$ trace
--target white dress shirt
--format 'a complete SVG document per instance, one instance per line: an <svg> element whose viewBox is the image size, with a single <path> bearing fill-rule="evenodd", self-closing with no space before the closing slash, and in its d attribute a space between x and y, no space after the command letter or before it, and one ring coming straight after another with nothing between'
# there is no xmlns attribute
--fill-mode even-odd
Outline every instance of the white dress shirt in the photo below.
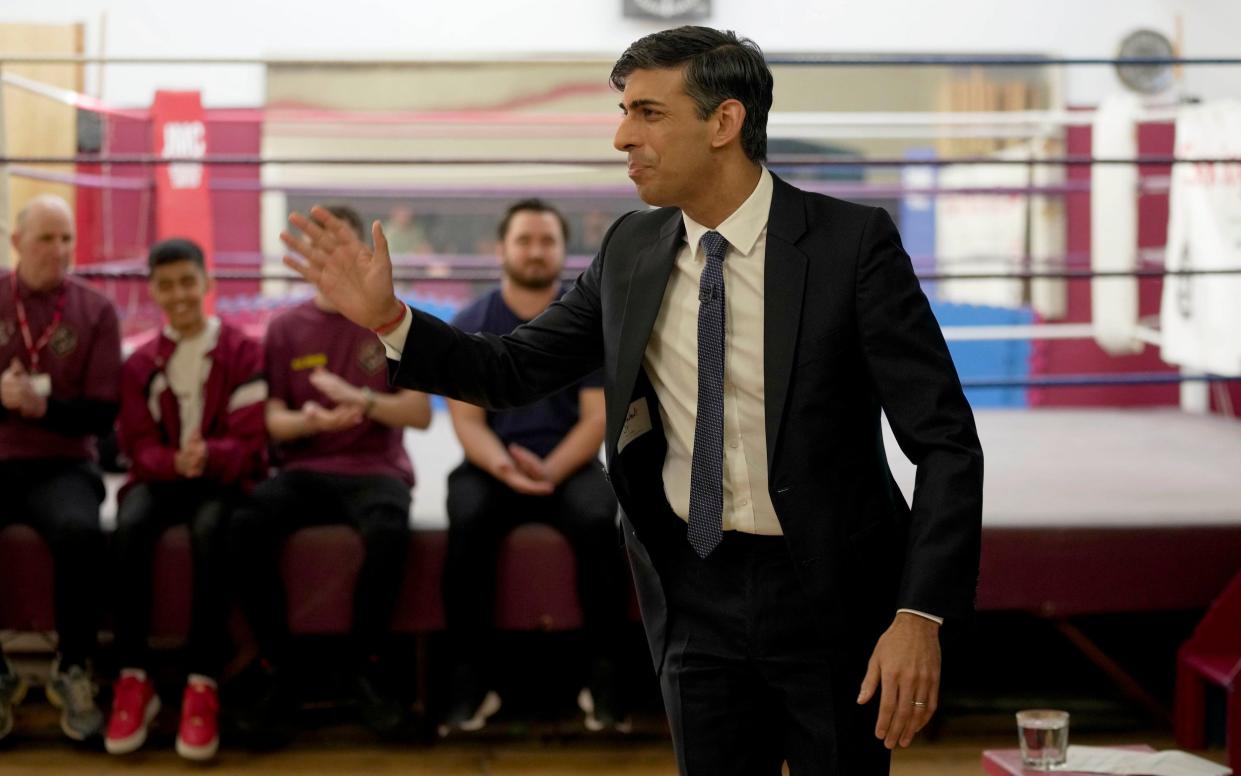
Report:
<svg viewBox="0 0 1241 776"><path fill-rule="evenodd" d="M783 534L768 492L764 389L764 275L767 223L773 188L771 174L764 167L754 192L714 230L729 242L723 264L725 300L723 529L763 535ZM697 412L699 280L705 265L705 252L698 242L709 229L682 212L686 238L676 258L644 356L644 366L656 392L668 445L663 471L664 491L675 514L688 520L693 444Z"/></svg>

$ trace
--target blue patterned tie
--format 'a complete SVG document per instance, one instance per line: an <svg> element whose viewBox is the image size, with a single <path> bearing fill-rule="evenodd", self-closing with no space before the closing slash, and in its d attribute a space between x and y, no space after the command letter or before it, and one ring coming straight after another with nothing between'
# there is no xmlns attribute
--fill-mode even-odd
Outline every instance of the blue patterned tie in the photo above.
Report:
<svg viewBox="0 0 1241 776"><path fill-rule="evenodd" d="M692 456L688 530L688 541L700 558L706 558L722 540L723 483L723 466L725 315L725 297L723 263L728 244L725 238L714 230L703 234L700 242L707 254L699 285L698 348L698 384L697 413Z"/></svg>

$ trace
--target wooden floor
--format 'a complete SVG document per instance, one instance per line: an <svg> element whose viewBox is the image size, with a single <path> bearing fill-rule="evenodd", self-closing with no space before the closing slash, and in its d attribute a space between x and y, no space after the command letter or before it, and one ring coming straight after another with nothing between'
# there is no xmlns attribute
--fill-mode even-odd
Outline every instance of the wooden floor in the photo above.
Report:
<svg viewBox="0 0 1241 776"><path fill-rule="evenodd" d="M676 770L669 743L658 741L600 743L580 741L541 744L525 742L443 744L431 747L404 747L397 745L298 745L276 753L258 754L224 750L209 771L215 776L231 774L288 773L330 776L415 773L427 776L504 775L575 776L597 774L675 776ZM41 740L22 747L8 742L0 748L0 774L56 774L78 772L97 774L193 773L196 767L179 759L166 744L127 757L112 757L100 752L80 750L59 741ZM892 776L977 776L982 773L979 762L983 749L1011 747L1016 743L1006 736L945 740L931 744L921 743L895 754ZM1159 749L1175 747L1170 739L1147 734L1080 741L1089 744L1147 743ZM1213 751L1206 756L1222 762L1222 752Z"/></svg>
<svg viewBox="0 0 1241 776"><path fill-rule="evenodd" d="M419 743L381 743L347 715L332 709L311 709L302 711L301 729L292 745L275 752L256 753L225 746L208 770L214 776L237 774L308 774L316 776L415 774L422 776L634 776L675 776L677 771L662 715L656 710L635 715L635 733L631 736L586 734L577 718L541 722L519 717L502 719L482 732L428 744L435 737L423 728ZM108 756L97 742L93 747L71 743L58 732L59 715L36 690L17 710L15 730L0 745L0 776L79 773L104 774L207 773L201 768L178 757L172 749L177 716L171 708L164 708L144 749L124 757ZM916 740L911 748L895 752L891 776L980 776L982 751L1016 747L1015 731L1009 732L1010 714L989 714L945 718L937 741ZM1092 717L1082 714L1083 729L1112 731L1073 734L1073 743L1090 745L1147 744L1157 749L1175 749L1170 730L1097 712ZM1197 753L1223 763L1223 750Z"/></svg>

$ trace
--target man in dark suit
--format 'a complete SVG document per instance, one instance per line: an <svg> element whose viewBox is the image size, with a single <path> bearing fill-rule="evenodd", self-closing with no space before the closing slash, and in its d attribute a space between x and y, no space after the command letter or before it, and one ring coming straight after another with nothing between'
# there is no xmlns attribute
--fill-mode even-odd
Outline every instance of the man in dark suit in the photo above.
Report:
<svg viewBox="0 0 1241 776"><path fill-rule="evenodd" d="M376 249L368 252L321 208L290 220L302 233L282 236L304 260L286 259L351 318L379 333L389 349L391 376L399 384L495 408L526 404L602 366L606 377L606 464L623 513L626 542L682 774L777 774L786 760L793 774L887 774L891 747L906 746L935 711L940 673L939 629L969 616L977 581L983 460L971 414L939 329L890 218L883 211L799 191L763 168L773 78L756 45L729 33L689 26L647 36L631 45L614 66L611 82L624 93L614 146L628 155L630 176L650 210L627 214L612 225L594 261L564 298L506 337L465 334L398 302L381 228L373 227ZM888 469L880 428L882 409L903 451L918 467L912 507L907 506Z"/></svg>

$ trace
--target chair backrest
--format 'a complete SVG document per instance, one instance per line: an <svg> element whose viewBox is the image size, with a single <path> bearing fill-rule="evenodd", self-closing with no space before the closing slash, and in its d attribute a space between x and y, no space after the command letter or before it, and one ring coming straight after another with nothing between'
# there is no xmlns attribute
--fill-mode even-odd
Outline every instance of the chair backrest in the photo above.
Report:
<svg viewBox="0 0 1241 776"><path fill-rule="evenodd" d="M1241 570L1239 570L1222 592L1213 602L1195 629L1187 644L1196 650L1203 653L1226 654L1241 654Z"/></svg>

